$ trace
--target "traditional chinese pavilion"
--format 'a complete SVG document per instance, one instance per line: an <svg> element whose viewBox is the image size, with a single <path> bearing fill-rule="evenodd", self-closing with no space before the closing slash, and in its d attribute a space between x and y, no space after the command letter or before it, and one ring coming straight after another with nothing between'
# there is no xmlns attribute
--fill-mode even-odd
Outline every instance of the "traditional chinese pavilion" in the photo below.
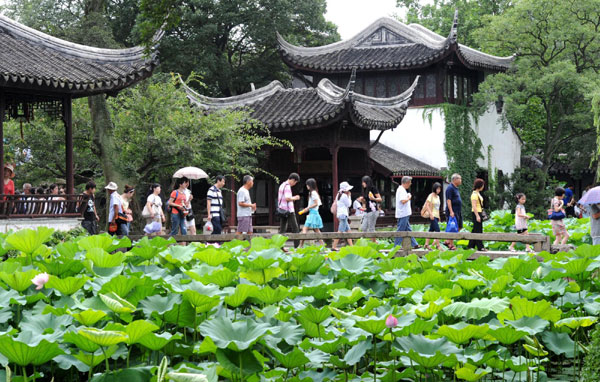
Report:
<svg viewBox="0 0 600 382"><path fill-rule="evenodd" d="M406 25L396 20L384 18L378 20L351 39L319 47L304 47L294 46L278 35L282 58L292 71L291 89L277 82L243 95L222 99L206 98L190 91L190 98L196 105L208 109L248 107L253 110L252 116L266 124L274 134L293 143L295 151L275 150L269 153L268 170L282 178L292 171L298 171L303 179L315 177L328 206L340 180L346 180L359 189L361 175L373 175L384 198L384 208L391 212L394 206L395 179L408 174L420 180L413 183L414 207L421 206L434 181L442 181L440 170L448 165L444 148L445 124L441 103L467 103L487 74L508 70L514 57L495 57L458 43L458 14L455 14L453 26L445 38L419 25ZM501 124L501 106L490 105L489 111L473 125L484 145L482 167L509 174L519 165L521 141L516 131ZM266 182L257 186L255 199L264 212L272 216L275 201L274 184ZM325 220L332 220L328 208L321 212ZM257 223L265 224L258 215ZM430 118L424 118L424 113L429 113Z"/></svg>
<svg viewBox="0 0 600 382"><path fill-rule="evenodd" d="M67 193L72 196L67 201L67 206L61 209L61 216L76 215L74 197L73 142L71 109L72 99L100 94L115 95L121 90L150 76L158 63L156 54L152 53L148 54L143 47L123 49L102 49L76 44L53 37L25 26L0 14L0 179L3 179L4 163L3 130L3 121L10 119L20 119L26 122L30 121L39 113L46 113L62 119L65 127L65 161ZM5 195L2 200L2 209L0 217L20 217L22 210L15 205L17 200ZM35 213L26 217L43 217L49 214Z"/></svg>

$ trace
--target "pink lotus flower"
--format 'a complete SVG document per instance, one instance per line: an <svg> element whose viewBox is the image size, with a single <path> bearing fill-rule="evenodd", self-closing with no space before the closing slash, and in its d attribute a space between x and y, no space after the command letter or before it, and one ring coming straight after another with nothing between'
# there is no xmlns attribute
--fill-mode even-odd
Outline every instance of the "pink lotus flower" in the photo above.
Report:
<svg viewBox="0 0 600 382"><path fill-rule="evenodd" d="M398 324L398 320L393 315L389 315L387 318L385 323L388 328L393 328L397 326Z"/></svg>
<svg viewBox="0 0 600 382"><path fill-rule="evenodd" d="M35 276L31 281L35 286L36 284L36 290L39 290L43 288L45 284L49 281L49 277L50 277L48 274L44 272Z"/></svg>

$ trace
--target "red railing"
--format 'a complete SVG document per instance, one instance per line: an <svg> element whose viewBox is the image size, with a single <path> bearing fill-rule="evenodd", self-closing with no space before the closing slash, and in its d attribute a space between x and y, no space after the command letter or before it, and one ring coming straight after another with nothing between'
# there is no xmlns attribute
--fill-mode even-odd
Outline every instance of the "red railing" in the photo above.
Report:
<svg viewBox="0 0 600 382"><path fill-rule="evenodd" d="M83 200L83 195L32 195L19 194L17 195L0 195L0 219L17 218L32 218L55 217L76 217L81 216L81 204Z"/></svg>

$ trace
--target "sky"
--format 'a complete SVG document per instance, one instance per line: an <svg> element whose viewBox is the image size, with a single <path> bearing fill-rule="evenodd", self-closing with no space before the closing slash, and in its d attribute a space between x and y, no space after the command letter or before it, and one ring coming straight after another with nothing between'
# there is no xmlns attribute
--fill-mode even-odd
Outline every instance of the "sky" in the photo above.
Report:
<svg viewBox="0 0 600 382"><path fill-rule="evenodd" d="M326 19L336 24L343 41L352 37L368 26L374 21L381 17L397 15L403 15L403 10L396 7L396 0L327 0L327 8Z"/></svg>

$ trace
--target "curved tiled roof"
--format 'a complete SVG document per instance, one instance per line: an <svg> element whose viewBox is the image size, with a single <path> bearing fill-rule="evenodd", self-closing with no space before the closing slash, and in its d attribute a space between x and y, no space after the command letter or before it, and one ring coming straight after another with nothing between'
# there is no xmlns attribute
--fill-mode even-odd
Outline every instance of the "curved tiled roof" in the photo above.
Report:
<svg viewBox="0 0 600 382"><path fill-rule="evenodd" d="M441 176L440 170L419 160L409 156L381 143L378 143L371 147L370 154L370 158L389 171L390 174L394 176L429 176L436 177Z"/></svg>
<svg viewBox="0 0 600 382"><path fill-rule="evenodd" d="M443 37L420 25L414 24L407 25L390 18L381 18L359 33L351 39L319 47L301 47L293 45L284 40L282 36L278 34L280 50L285 61L290 65L303 69L324 72L339 72L349 71L353 68L364 70L391 69L407 69L427 66L444 58L453 52L457 54L459 58L467 67L502 71L508 69L515 56L505 57L498 57L486 54L458 43L458 15L456 11L454 22L448 37Z"/></svg>
<svg viewBox="0 0 600 382"><path fill-rule="evenodd" d="M188 97L193 104L204 109L211 111L222 109L250 109L251 117L263 123L274 131L308 129L328 125L348 115L358 128L384 130L396 127L403 120L410 99L418 81L418 77L409 89L396 97L384 98L375 98L357 94L353 92L355 74L353 73L346 89L337 86L327 79L323 79L316 88L286 89L280 82L275 81L264 87L242 95L225 98L210 98L199 94L184 84Z"/></svg>
<svg viewBox="0 0 600 382"><path fill-rule="evenodd" d="M120 90L142 79L149 77L158 63L156 54L147 55L143 46L125 49L101 49L73 43L53 37L25 26L0 14L0 86L15 88L31 88L54 92L67 93L77 97ZM158 33L155 42L161 37Z"/></svg>

